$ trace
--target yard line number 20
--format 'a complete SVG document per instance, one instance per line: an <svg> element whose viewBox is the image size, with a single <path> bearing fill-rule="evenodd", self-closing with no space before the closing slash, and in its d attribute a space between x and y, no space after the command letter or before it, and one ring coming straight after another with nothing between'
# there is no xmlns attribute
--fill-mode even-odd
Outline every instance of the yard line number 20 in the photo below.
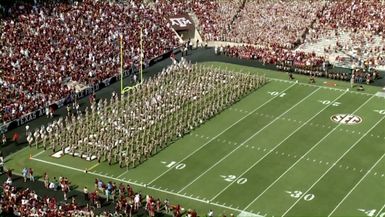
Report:
<svg viewBox="0 0 385 217"><path fill-rule="evenodd" d="M247 178L241 177L240 178L234 175L229 175L225 176L223 175L220 177L224 178L225 181L229 182L233 182L235 181L236 183L241 185L246 183L247 182Z"/></svg>

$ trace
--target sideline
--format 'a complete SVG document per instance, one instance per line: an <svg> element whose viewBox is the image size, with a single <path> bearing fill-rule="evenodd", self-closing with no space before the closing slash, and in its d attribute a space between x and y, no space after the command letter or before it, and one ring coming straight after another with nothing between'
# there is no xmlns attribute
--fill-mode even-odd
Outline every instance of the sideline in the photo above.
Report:
<svg viewBox="0 0 385 217"><path fill-rule="evenodd" d="M135 181L129 181L125 179L121 179L106 175L101 174L99 173L88 171L88 175L89 174L121 182L140 187L145 188L164 193L184 198L188 199L207 204L215 205L215 206L239 212L239 213L243 212L243 210L236 208L232 207L232 205L227 206L217 203L213 203L208 200L206 200L206 198L201 199L183 194L176 193L172 191L166 190L164 190L160 188L156 188L151 186L147 186L147 185L143 183L139 183ZM59 164L44 160L32 157L31 160L37 161L43 163L71 170L83 173L87 172L85 170L65 165L61 164ZM258 214L252 213L253 215L257 215Z"/></svg>

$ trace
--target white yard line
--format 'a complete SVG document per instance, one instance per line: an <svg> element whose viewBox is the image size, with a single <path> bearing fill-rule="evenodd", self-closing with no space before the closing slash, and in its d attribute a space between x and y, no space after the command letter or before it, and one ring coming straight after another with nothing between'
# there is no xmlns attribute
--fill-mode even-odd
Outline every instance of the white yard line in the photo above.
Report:
<svg viewBox="0 0 385 217"><path fill-rule="evenodd" d="M286 210L284 214L281 216L285 216L303 197L305 195L324 177L336 164L352 149L365 137L369 134L369 132L375 128L383 119L384 121L385 116L384 116L374 125L359 139L346 151L345 151L341 157L334 162L330 168L317 179L315 183L314 183L300 196L290 208Z"/></svg>
<svg viewBox="0 0 385 217"><path fill-rule="evenodd" d="M120 178L124 176L129 170L127 167L127 170L118 176L116 177L119 178Z"/></svg>
<svg viewBox="0 0 385 217"><path fill-rule="evenodd" d="M257 200L267 191L276 183L286 174L296 165L307 155L323 141L331 134L340 126L341 126L341 122L335 126L331 131L324 136L304 154L292 165L283 173L272 183L261 193L250 203L243 209L245 210L247 209ZM370 101L373 97L374 96L372 96L362 104L354 111L351 113L354 114ZM343 93L342 95L341 95L332 102L334 102L344 95ZM301 129L306 123L300 127ZM328 105L332 105L334 103L331 103ZM239 176L241 177L245 174L243 174ZM320 112L315 115L317 116ZM326 106L323 110L327 108ZM311 120L310 118L309 122Z"/></svg>
<svg viewBox="0 0 385 217"><path fill-rule="evenodd" d="M283 116L303 102L319 90L320 89L319 87L305 97L303 98L298 102L294 105L278 116L277 117L262 128L256 132L244 141L238 146L226 155L225 156L210 167L189 183L180 190L177 192L179 193L181 192L191 185L197 180L200 178L216 166L241 147L261 132L272 124L276 122L278 120Z"/></svg>
<svg viewBox="0 0 385 217"><path fill-rule="evenodd" d="M270 102L276 98L281 94L277 94L279 95L273 97L255 109L253 110L231 125L215 136L208 141L200 147L194 151L178 162L176 163L179 164L193 155L200 150L227 131L240 122L251 115L256 111ZM149 181L149 185L150 185L168 172L174 168L172 167L171 167L158 176L150 182ZM283 93L291 88L297 84L295 83L294 83L288 87L279 93Z"/></svg>
<svg viewBox="0 0 385 217"><path fill-rule="evenodd" d="M130 181L123 179L116 178L98 173L88 171L90 172L87 173L93 175L98 176L104 178L121 182L140 187L145 188L164 193L184 198L203 203L208 204L227 209L239 212L242 212L243 210L236 208L230 207L231 205L230 206L226 206L222 204L216 203L212 203L208 201L194 197L184 195L170 191L145 185L147 184ZM32 158L32 160L47 164L49 164L58 167L80 172L85 173L85 170L80 169L73 167L55 163L49 161L43 160L36 158ZM254 214L256 213L251 213Z"/></svg>
<svg viewBox="0 0 385 217"><path fill-rule="evenodd" d="M40 155L46 151L44 150L43 150L38 153L32 156L32 158L36 157Z"/></svg>
<svg viewBox="0 0 385 217"><path fill-rule="evenodd" d="M367 176L373 169L383 158L385 155L384 153L376 162L366 173L354 186L345 196L332 211L332 212L329 213L328 217L330 217L338 208L346 199L356 188Z"/></svg>
<svg viewBox="0 0 385 217"><path fill-rule="evenodd" d="M89 168L88 167L88 171L89 171L93 169L99 165L101 163L97 163L94 165Z"/></svg>
<svg viewBox="0 0 385 217"><path fill-rule="evenodd" d="M384 209L385 207L385 203L375 216L376 217L378 217Z"/></svg>

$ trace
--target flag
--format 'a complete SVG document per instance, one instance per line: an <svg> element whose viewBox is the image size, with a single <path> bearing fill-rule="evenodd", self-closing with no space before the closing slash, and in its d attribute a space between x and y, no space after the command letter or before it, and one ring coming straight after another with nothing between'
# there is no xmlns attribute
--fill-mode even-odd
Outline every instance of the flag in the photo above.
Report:
<svg viewBox="0 0 385 217"><path fill-rule="evenodd" d="M19 133L16 132L13 134L12 141L17 142L18 141L20 136L19 137Z"/></svg>

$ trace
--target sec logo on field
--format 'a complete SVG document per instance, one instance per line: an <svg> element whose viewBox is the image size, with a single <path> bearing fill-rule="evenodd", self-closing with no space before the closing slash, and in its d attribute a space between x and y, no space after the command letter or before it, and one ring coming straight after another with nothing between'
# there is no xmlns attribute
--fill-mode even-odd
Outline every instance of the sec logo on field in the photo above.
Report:
<svg viewBox="0 0 385 217"><path fill-rule="evenodd" d="M331 120L336 123L349 125L353 125L358 124L362 122L362 118L360 116L349 114L337 114L332 116L331 115Z"/></svg>

